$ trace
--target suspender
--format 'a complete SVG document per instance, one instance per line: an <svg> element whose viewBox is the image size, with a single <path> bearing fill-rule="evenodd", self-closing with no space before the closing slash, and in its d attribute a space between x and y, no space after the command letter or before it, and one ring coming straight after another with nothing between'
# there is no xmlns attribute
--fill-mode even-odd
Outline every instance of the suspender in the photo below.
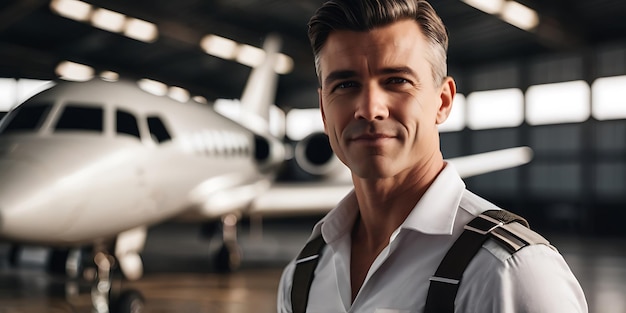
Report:
<svg viewBox="0 0 626 313"><path fill-rule="evenodd" d="M425 307L425 313L439 313L454 312L454 301L465 269L487 239L492 238L511 253L513 253L530 244L549 244L544 238L529 229L526 220L514 214L504 210L490 210L484 212L475 218L466 225L463 232L448 251L437 269L434 276L430 278L430 284Z"/></svg>
<svg viewBox="0 0 626 313"><path fill-rule="evenodd" d="M313 280L315 269L319 260L321 251L325 243L321 235L320 235L307 243L298 256L295 261L296 265L293 278L291 295L292 309L293 313L305 313L308 300L310 287Z"/></svg>
<svg viewBox="0 0 626 313"><path fill-rule="evenodd" d="M430 286L426 300L425 313L441 313L454 312L454 303L464 270L488 238L492 238L511 253L515 252L528 245L535 244L544 244L550 246L548 241L530 229L526 220L519 216L504 210L489 210L484 212L465 225L465 230L448 251L441 262L434 275L430 280ZM296 265L293 278L291 296L293 313L305 313L310 289L316 267L323 247L325 243L320 235L307 243L296 259Z"/></svg>

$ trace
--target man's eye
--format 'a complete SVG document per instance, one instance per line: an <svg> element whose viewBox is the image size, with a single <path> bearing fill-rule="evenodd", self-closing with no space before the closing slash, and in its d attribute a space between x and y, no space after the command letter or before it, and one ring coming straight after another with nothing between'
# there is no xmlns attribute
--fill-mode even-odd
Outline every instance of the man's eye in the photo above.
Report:
<svg viewBox="0 0 626 313"><path fill-rule="evenodd" d="M335 90L338 89L343 89L357 87L358 85L356 82L352 81L345 81L347 82L342 82L337 84L334 88Z"/></svg>
<svg viewBox="0 0 626 313"><path fill-rule="evenodd" d="M410 81L406 79L399 77L395 77L387 80L387 83L392 84L399 84L410 83Z"/></svg>

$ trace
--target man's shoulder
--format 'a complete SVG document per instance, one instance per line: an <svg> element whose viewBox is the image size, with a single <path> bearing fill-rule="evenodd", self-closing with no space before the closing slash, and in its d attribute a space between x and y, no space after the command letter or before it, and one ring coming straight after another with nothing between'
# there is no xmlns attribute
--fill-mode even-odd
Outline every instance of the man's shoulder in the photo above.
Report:
<svg viewBox="0 0 626 313"><path fill-rule="evenodd" d="M478 216L483 212L489 210L493 210L500 209L499 207L486 199L466 189L465 189L462 195L459 205L460 208L468 213L473 216Z"/></svg>
<svg viewBox="0 0 626 313"><path fill-rule="evenodd" d="M551 246L543 244L531 244L517 251L512 251L499 242L494 239L488 239L483 245L480 253L487 253L489 257L494 259L495 263L498 263L504 266L508 266L506 262L512 262L511 258L515 255L519 258L527 258L532 256L537 257L537 256L541 259L552 258L560 254ZM520 253L523 249L526 253Z"/></svg>
<svg viewBox="0 0 626 313"><path fill-rule="evenodd" d="M529 227L524 218L506 211L486 199L479 196L468 190L465 190L460 205L461 211L465 212L467 221L463 229L467 231L467 225L473 220L483 218L489 219L488 223L495 223L500 220L500 216L513 215L508 218L510 222L505 222L501 225L490 230L490 238L483 245L483 249L487 251L490 255L503 262L509 259L515 253L523 248L534 247L530 250L540 249L553 250L552 252L556 252L556 248L551 245L543 236ZM485 211L499 212L494 214L489 214ZM521 222L512 222L516 220Z"/></svg>

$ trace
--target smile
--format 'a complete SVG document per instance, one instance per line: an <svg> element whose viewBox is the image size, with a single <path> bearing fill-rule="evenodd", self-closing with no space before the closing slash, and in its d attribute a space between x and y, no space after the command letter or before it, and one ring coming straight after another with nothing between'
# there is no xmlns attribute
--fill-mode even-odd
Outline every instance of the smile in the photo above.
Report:
<svg viewBox="0 0 626 313"><path fill-rule="evenodd" d="M380 144L390 139L394 139L396 137L394 136L383 134L364 134L352 138L348 141L355 143L368 144Z"/></svg>

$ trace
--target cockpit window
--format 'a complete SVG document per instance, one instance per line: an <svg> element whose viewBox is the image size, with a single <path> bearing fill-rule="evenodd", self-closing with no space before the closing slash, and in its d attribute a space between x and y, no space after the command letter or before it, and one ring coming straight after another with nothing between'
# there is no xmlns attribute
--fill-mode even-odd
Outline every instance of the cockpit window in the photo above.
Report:
<svg viewBox="0 0 626 313"><path fill-rule="evenodd" d="M39 129L50 111L52 104L30 104L27 106L21 106L8 113L0 124L0 133L5 133L21 131L35 131Z"/></svg>
<svg viewBox="0 0 626 313"><path fill-rule="evenodd" d="M118 134L126 134L131 135L135 137L140 138L140 134L136 117L132 114L128 112L121 110L116 110L116 130Z"/></svg>
<svg viewBox="0 0 626 313"><path fill-rule="evenodd" d="M171 139L170 135L160 118L156 117L148 117L147 120L150 133L152 137L156 142L161 143Z"/></svg>
<svg viewBox="0 0 626 313"><path fill-rule="evenodd" d="M87 107L67 105L64 109L56 124L55 131L64 130L82 130L103 132L103 109L98 107Z"/></svg>

